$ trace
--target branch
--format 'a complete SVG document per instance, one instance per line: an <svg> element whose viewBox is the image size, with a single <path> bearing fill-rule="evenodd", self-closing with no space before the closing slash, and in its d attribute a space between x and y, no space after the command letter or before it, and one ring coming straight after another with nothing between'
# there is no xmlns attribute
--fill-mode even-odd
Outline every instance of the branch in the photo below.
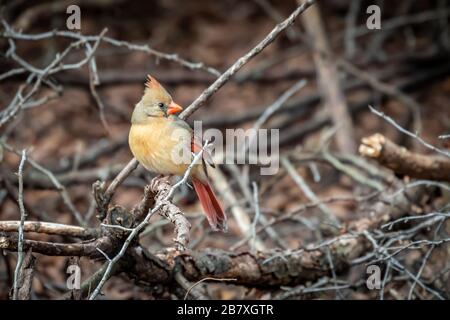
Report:
<svg viewBox="0 0 450 320"><path fill-rule="evenodd" d="M217 168L209 173L209 177L211 181L214 185L217 190L222 196L225 201L229 207L232 214L242 235L246 237L250 237L252 229L251 220L247 212L240 206L236 204L239 202L228 180L220 168ZM262 240L258 237L255 241L255 248L258 250L265 250L266 248Z"/></svg>
<svg viewBox="0 0 450 320"><path fill-rule="evenodd" d="M93 185L93 193L97 204L98 212L98 217L101 221L105 218L107 213L109 204L113 197L116 190L131 173L131 172L135 170L139 164L137 160L134 157L119 173L114 179L105 191L104 188L104 182L96 181Z"/></svg>
<svg viewBox="0 0 450 320"><path fill-rule="evenodd" d="M153 192L157 192L155 199L156 203L161 205L158 213L162 216L170 221L175 227L175 237L174 241L179 248L185 248L189 242L189 234L191 227L191 225L184 215L182 211L176 206L170 202L168 196L170 191L172 187L167 180L161 179L153 179L151 187Z"/></svg>
<svg viewBox="0 0 450 320"><path fill-rule="evenodd" d="M3 25L7 31L2 33L0 36L7 37L10 47L6 55L11 58L21 66L21 67L30 72L30 74L27 78L26 84L20 87L12 101L0 114L0 127L10 120L12 118L23 108L26 103L39 89L45 78L61 71L77 69L83 66L84 64L89 63L98 47L100 42L107 30L105 28L97 38L95 43L90 52L85 58L76 63L70 64L63 64L62 62L72 49L77 47L82 44L86 43L88 40L83 38L75 42L73 42L61 53L56 55L55 59L43 69L39 69L34 67L25 61L16 54L16 46L11 36L8 36L8 32L12 32L12 31L6 21L2 20ZM23 96L24 89L31 83L36 78L34 84L25 96Z"/></svg>
<svg viewBox="0 0 450 320"><path fill-rule="evenodd" d="M118 47L125 47L130 50L141 51L153 56L159 59L171 61L179 64L182 66L192 70L203 70L218 77L219 73L216 69L207 66L201 62L192 62L181 58L176 54L169 54L158 51L146 45L134 44L126 41L118 40L113 38L90 35L83 35L75 32L55 30L38 34L25 34L14 31L6 22L5 20L1 20L6 30L6 31L0 34L1 37L19 40L37 41L55 37L60 37L78 40L82 40L84 42L97 42L101 40L111 45Z"/></svg>
<svg viewBox="0 0 450 320"><path fill-rule="evenodd" d="M320 201L316 195L311 189L301 175L297 171L290 161L287 157L281 157L281 163L286 170L288 174L302 191L307 198L313 202L319 203ZM340 223L335 214L326 204L321 203L317 206L322 213L322 218L325 222L330 223L335 227L339 228Z"/></svg>
<svg viewBox="0 0 450 320"><path fill-rule="evenodd" d="M420 136L405 129L398 124L396 123L394 119L377 110L371 106L369 104L369 108L371 112L382 118L393 126L398 130L403 133L418 141L421 144L427 148L433 151L443 155L450 158L450 152L443 150L440 149L434 146L423 140Z"/></svg>
<svg viewBox="0 0 450 320"><path fill-rule="evenodd" d="M450 182L450 159L445 157L430 155L425 155L412 152L396 144L381 134L378 133L362 139L362 143L359 148L359 152L364 156L374 159L382 165L392 170L397 173L407 175L414 178Z"/></svg>
<svg viewBox="0 0 450 320"><path fill-rule="evenodd" d="M27 163L31 165L33 168L47 176L56 189L60 194L63 202L74 217L81 226L85 224L81 214L76 207L72 201L66 188L63 186L52 172L35 161L28 157L26 159ZM3 147L10 152L20 155L20 152L15 149L6 143L1 141L0 143Z"/></svg>
<svg viewBox="0 0 450 320"><path fill-rule="evenodd" d="M312 0L307 0L301 5L284 21L276 25L274 29L260 42L250 51L245 55L240 58L210 86L187 108L179 115L182 120L187 118L198 109L214 94L238 71L249 61L263 50L270 44L271 44L280 33L293 24L297 17L315 2Z"/></svg>
<svg viewBox="0 0 450 320"><path fill-rule="evenodd" d="M21 272L22 270L22 264L24 259L23 246L24 237L23 230L24 223L27 215L25 211L23 196L23 170L27 157L26 150L23 150L21 160L19 165L18 174L19 185L18 198L19 207L20 215L20 222L18 228L18 246L17 244L18 256L17 263L14 274L13 295L13 300L18 300L19 280L22 276Z"/></svg>
<svg viewBox="0 0 450 320"><path fill-rule="evenodd" d="M400 89L396 86L385 83L381 81L370 73L364 71L357 67L353 64L343 59L339 59L337 63L347 72L360 79L368 83L371 87L380 92L388 96L391 96L398 99L402 103L405 105L412 111L414 119L414 129L417 131L421 130L420 110L423 109L419 103L409 95L405 93Z"/></svg>
<svg viewBox="0 0 450 320"><path fill-rule="evenodd" d="M343 92L342 88L339 82L339 76L335 60L332 56L332 52L318 6L316 6L302 17L304 26L309 36L313 41L310 46L313 48L313 57L316 67L318 75L318 82L320 90L326 103L326 107L331 116L334 125L340 129L336 133L336 141L338 148L341 152L351 153L352 154L356 153L356 145L354 141L354 127Z"/></svg>
<svg viewBox="0 0 450 320"><path fill-rule="evenodd" d="M27 250L31 248L33 252L51 256L85 256L93 259L97 259L103 257L101 253L96 249L99 248L104 252L111 253L114 247L112 237L108 237L104 236L94 241L86 243L58 243L33 240L23 240L23 249ZM2 235L0 232L0 249L9 250L17 250L19 241L16 235Z"/></svg>
<svg viewBox="0 0 450 320"><path fill-rule="evenodd" d="M25 221L23 225L23 232L30 232L47 234L74 237L82 239L90 239L94 238L98 236L98 232L94 229L87 229L82 227L62 224L46 222L32 221ZM0 232L17 232L19 229L20 221L0 221Z"/></svg>

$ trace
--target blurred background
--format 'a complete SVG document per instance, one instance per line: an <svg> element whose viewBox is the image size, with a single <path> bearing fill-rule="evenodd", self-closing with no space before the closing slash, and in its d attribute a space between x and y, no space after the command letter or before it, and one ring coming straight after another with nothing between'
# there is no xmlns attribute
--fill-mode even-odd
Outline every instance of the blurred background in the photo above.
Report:
<svg viewBox="0 0 450 320"><path fill-rule="evenodd" d="M24 172L24 198L29 220L79 225L74 212L90 227L99 226L91 185L97 180L110 182L132 157L127 141L131 112L142 95L147 74L151 74L165 86L178 104L187 106L223 72L267 35L277 23L285 19L298 5L294 0L151 1L92 0L66 1L1 1L0 72L0 103L1 109L0 220L20 220L17 202L17 173L20 157L16 153L27 148L29 158L51 171L65 189L75 208L70 208L48 176L28 164ZM427 154L432 152L369 110L368 105L382 111L401 125L439 148L449 148L450 140L437 138L450 132L450 50L449 5L447 1L360 1L328 0L315 3L316 15L302 16L269 46L246 65L200 109L188 121L202 120L205 128L251 128L264 111L300 80L306 79L306 85L292 94L262 127L280 129L280 153L287 158L318 199L356 197L351 201L332 201L326 205L333 217L345 225L366 217L373 202L354 199L372 194L375 188L354 179L324 158L322 147L342 161L341 154L356 155L361 138L378 132L411 151ZM300 186L286 163L275 176L261 177L257 166L220 166L220 176L212 178L221 198L228 187L234 195L223 199L229 218L229 232L225 234L209 231L194 193L186 186L174 199L192 223L190 247L194 250L209 248L249 250L251 246L237 217L251 223L255 216L251 184L255 180L259 186L259 205L264 218L256 224L262 226L315 200ZM258 241L265 250L295 250L337 234L323 227L323 210L314 207L277 221L270 230L258 233ZM68 257L38 255L32 291L32 299L56 299L66 291ZM345 289L293 295L297 298L377 299L378 294L364 287L365 268L356 264L337 274L338 280L352 284ZM104 288L106 299L172 299L177 295L164 287L139 285L123 274L108 281ZM262 289L221 283L198 286L211 297L221 299L271 299L289 289L283 288ZM431 252L420 276L444 296L449 294L448 271L437 280L434 276L449 267L449 246L444 244ZM138 201L152 176L140 167L117 190L114 202L130 210ZM162 218L157 217L141 236L141 244L153 252L172 246L173 226ZM0 299L8 299L16 260L15 253L5 251L0 260ZM411 279L402 279L401 271L393 271L385 299L406 299L411 288ZM401 261L415 274L420 270L429 247L402 253ZM48 75L34 88L40 75L32 70L43 70L69 48L61 65L72 65ZM81 8L81 30L68 30L66 9L73 3ZM381 29L368 30L366 8L374 3L381 9ZM420 211L429 212L447 203L445 192L431 193ZM32 36L57 30L97 37L85 45L72 45L78 38L61 33ZM80 257L83 281L102 264ZM30 238L51 241L63 241L59 236L27 234ZM413 298L433 298L432 294L419 286ZM96 48L96 40L105 28L106 32ZM86 63L86 57L92 53L96 59ZM404 176L397 174L395 178L405 182ZM432 236L420 233L417 238ZM19 102L20 110L13 109Z"/></svg>

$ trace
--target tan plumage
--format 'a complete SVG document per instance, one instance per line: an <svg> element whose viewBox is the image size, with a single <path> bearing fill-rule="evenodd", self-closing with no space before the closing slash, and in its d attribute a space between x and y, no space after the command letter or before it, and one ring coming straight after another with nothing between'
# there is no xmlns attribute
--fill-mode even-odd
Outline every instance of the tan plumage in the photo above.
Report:
<svg viewBox="0 0 450 320"><path fill-rule="evenodd" d="M136 158L147 170L164 175L183 175L186 171L193 158L192 154L200 151L202 146L198 139L194 139L192 130L186 122L174 115L183 109L173 102L172 98L167 92L154 78L150 76L143 96L136 106L133 112L129 137L129 143L131 151ZM226 231L226 217L209 184L206 171L205 161L195 166L190 173L194 187L210 224L213 229ZM204 154L204 159L208 155Z"/></svg>
<svg viewBox="0 0 450 320"><path fill-rule="evenodd" d="M189 164L179 163L175 163L172 159L171 150L182 149L181 143L190 143L191 135L189 131L178 128L173 119L161 118L150 118L146 123L132 124L129 136L129 142L131 150L137 159L147 170L165 175L183 175L187 169ZM176 139L173 135L174 130L180 130L181 134L185 134L184 141ZM199 164L192 171L196 171Z"/></svg>

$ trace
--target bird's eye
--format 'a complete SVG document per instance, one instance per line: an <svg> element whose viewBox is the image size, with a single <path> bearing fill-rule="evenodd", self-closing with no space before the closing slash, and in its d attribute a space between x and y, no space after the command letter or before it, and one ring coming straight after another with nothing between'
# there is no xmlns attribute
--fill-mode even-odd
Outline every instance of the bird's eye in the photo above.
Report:
<svg viewBox="0 0 450 320"><path fill-rule="evenodd" d="M162 109L165 107L164 103L158 103L158 107Z"/></svg>

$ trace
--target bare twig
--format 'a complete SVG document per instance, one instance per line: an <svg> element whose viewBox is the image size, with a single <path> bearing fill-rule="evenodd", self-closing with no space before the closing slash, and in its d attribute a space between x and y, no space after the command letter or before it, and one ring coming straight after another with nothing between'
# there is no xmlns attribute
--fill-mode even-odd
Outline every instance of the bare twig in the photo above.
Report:
<svg viewBox="0 0 450 320"><path fill-rule="evenodd" d="M325 149L322 153L325 160L329 162L333 167L347 175L355 181L363 185L365 185L376 190L380 192L384 191L385 188L383 184L375 180L365 176L361 171L354 167L347 165L343 163L326 150Z"/></svg>
<svg viewBox="0 0 450 320"><path fill-rule="evenodd" d="M204 282L209 281L216 281L220 282L231 281L235 281L238 279L228 278L220 278L206 277L198 281L189 287L185 295L184 300L186 300L192 290L198 285Z"/></svg>
<svg viewBox="0 0 450 320"><path fill-rule="evenodd" d="M276 9L268 0L254 0L267 14L270 18L272 18L275 22L279 23L283 21L283 17ZM289 40L293 41L297 40L300 36L302 36L299 30L297 30L296 26L292 26L292 27L287 29L286 31L286 35L289 39Z"/></svg>
<svg viewBox="0 0 450 320"><path fill-rule="evenodd" d="M345 40L345 53L348 58L352 58L355 54L357 50L355 40L355 26L358 18L359 12L361 5L361 1L359 0L350 2L349 8L346 19Z"/></svg>
<svg viewBox="0 0 450 320"><path fill-rule="evenodd" d="M331 210L326 204L321 203L319 199L309 187L304 180L298 173L288 158L282 156L281 161L282 165L284 166L288 173L295 182L303 192L308 199L313 202L319 203L318 208L323 214L324 219L335 226L339 228L340 224L335 215Z"/></svg>
<svg viewBox="0 0 450 320"><path fill-rule="evenodd" d="M68 193L66 188L62 185L53 173L49 170L33 160L27 156L26 160L32 167L47 176L52 183L59 192L64 203L79 224L82 226L85 224L80 212L77 209L73 203ZM21 153L19 152L8 144L0 140L0 142L5 149L18 155Z"/></svg>
<svg viewBox="0 0 450 320"><path fill-rule="evenodd" d="M23 198L23 169L26 161L27 155L26 150L23 150L22 153L20 164L19 163L18 176L19 184L18 199L20 214L20 223L18 233L19 233L18 238L18 257L14 275L13 294L13 300L17 300L18 296L19 284L19 279L21 276L20 272L23 261L24 255L23 251L24 231L23 233L26 215Z"/></svg>
<svg viewBox="0 0 450 320"><path fill-rule="evenodd" d="M238 200L229 183L220 168L215 168L217 169L211 171L209 174L211 181L222 196L228 205L233 216L236 221L241 232L245 237L251 237L251 221L249 216L245 210L237 204ZM264 250L265 246L260 239L256 239L255 246L257 250Z"/></svg>
<svg viewBox="0 0 450 320"><path fill-rule="evenodd" d="M220 73L216 69L207 66L201 62L192 62L181 58L176 54L170 54L161 52L154 49L147 45L140 45L108 37L103 37L103 41L111 45L118 47L124 47L130 50L141 51L153 56L159 59L171 61L179 64L191 70L203 70L208 72L218 77ZM3 19L2 21L6 29L0 36L13 39L22 40L37 41L55 37L60 37L72 39L81 40L84 42L97 42L100 40L100 36L88 35L83 35L75 32L55 30L38 34L25 34L14 31Z"/></svg>
<svg viewBox="0 0 450 320"><path fill-rule="evenodd" d="M371 112L382 118L392 125L398 130L412 138L416 140L421 144L427 148L433 151L443 155L447 157L450 157L450 152L443 150L440 149L432 145L425 141L419 136L405 129L395 122L395 120L381 112L369 105L369 108Z"/></svg>
<svg viewBox="0 0 450 320"><path fill-rule="evenodd" d="M255 133L267 122L270 117L274 115L285 103L287 101L307 84L306 80L303 79L297 82L286 91L269 106L268 106L255 122L252 129ZM244 144L244 150L242 150L242 154L246 154L247 150L251 147L256 137L257 134L250 136L248 144Z"/></svg>
<svg viewBox="0 0 450 320"><path fill-rule="evenodd" d="M250 189L246 180L242 174L238 167L235 163L231 163L227 165L227 167L233 175L237 181L242 193L246 199L248 203L252 205L253 209L256 210L252 195ZM271 237L278 246L284 249L288 249L288 245L272 227L268 226L265 230L270 237ZM268 220L264 215L260 215L259 219L262 225L268 225ZM236 203L233 207L237 207Z"/></svg>
<svg viewBox="0 0 450 320"><path fill-rule="evenodd" d="M402 103L411 110L414 118L414 130L418 132L421 130L422 124L421 126L420 110L423 109L419 103L409 95L405 93L396 87L392 85L387 84L381 81L374 76L367 72L365 72L351 63L343 59L338 59L338 65L342 67L346 71L354 76L359 78L367 82L370 86L384 94L391 96L398 99Z"/></svg>
<svg viewBox="0 0 450 320"><path fill-rule="evenodd" d="M82 227L62 224L46 222L32 221L25 221L23 225L23 232L30 232L48 234L65 236L74 237L82 239L91 239L98 235L94 229L87 229ZM16 232L20 229L21 223L20 221L0 221L0 232Z"/></svg>
<svg viewBox="0 0 450 320"><path fill-rule="evenodd" d="M190 293L193 298L197 300L209 300L209 297L198 290L194 290L195 284L191 284L183 275L182 272L176 272L174 277L180 286L186 290L186 293L184 299L185 301Z"/></svg>
<svg viewBox="0 0 450 320"><path fill-rule="evenodd" d="M110 134L110 130L106 119L104 110L105 108L104 104L99 95L95 87L100 84L98 75L97 70L97 65L94 58L92 58L89 64L89 87L92 95L98 107L101 121L104 128ZM91 44L86 43L86 52L88 56L92 50Z"/></svg>
<svg viewBox="0 0 450 320"><path fill-rule="evenodd" d="M95 43L90 52L85 58L76 63L70 64L63 64L62 61L68 55L71 50L88 41L87 39L81 39L75 42L72 42L61 54L57 54L55 58L48 66L43 69L39 69L32 66L17 55L15 51L16 48L11 35L12 30L5 20L1 20L6 30L2 35L3 36L9 35L8 40L10 47L6 55L9 56L25 69L30 72L25 85L21 86L13 99L7 108L0 113L0 126L2 126L17 114L23 107L26 102L37 92L47 76L66 70L77 69L87 63L89 63L98 47L100 42L107 30L105 28L97 38ZM36 78L34 84L24 97L23 94L25 87L31 83L34 78Z"/></svg>
<svg viewBox="0 0 450 320"><path fill-rule="evenodd" d="M255 210L255 214L254 219L252 225L252 229L251 244L251 252L255 252L256 234L256 227L261 214L261 212L259 202L259 195L258 186L255 180L252 184L253 190L253 199Z"/></svg>
<svg viewBox="0 0 450 320"><path fill-rule="evenodd" d="M287 28L292 25L298 16L311 6L315 2L312 0L306 0L303 4L298 6L288 18L282 22L276 25L274 29L260 42L251 50L246 54L240 58L211 85L187 108L180 114L180 119L186 119L199 108L216 92L240 69L249 61L263 50L274 41L277 36Z"/></svg>

